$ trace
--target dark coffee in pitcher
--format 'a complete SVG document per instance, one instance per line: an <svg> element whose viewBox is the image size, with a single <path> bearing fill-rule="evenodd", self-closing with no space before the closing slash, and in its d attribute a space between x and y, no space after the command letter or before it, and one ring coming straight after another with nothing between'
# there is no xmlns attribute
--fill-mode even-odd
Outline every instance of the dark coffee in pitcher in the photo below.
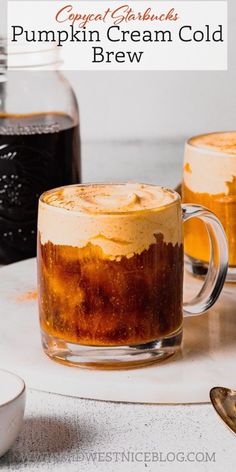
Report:
<svg viewBox="0 0 236 472"><path fill-rule="evenodd" d="M53 113L12 114L0 113L0 263L9 263L36 256L36 235L38 200L40 195L46 190L60 186L80 182L80 144L79 125L68 114Z"/></svg>

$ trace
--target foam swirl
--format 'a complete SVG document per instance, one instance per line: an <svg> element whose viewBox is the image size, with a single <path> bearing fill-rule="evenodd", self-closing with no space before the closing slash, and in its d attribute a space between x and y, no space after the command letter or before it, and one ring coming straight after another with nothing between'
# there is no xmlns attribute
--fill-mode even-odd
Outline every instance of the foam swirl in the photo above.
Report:
<svg viewBox="0 0 236 472"><path fill-rule="evenodd" d="M172 202L176 198L174 193L161 187L134 183L129 183L125 184L94 184L82 186L69 186L58 190L51 194L45 195L44 202L50 205L69 210L82 212L90 214L99 213L121 213L125 212L146 210L164 206Z"/></svg>

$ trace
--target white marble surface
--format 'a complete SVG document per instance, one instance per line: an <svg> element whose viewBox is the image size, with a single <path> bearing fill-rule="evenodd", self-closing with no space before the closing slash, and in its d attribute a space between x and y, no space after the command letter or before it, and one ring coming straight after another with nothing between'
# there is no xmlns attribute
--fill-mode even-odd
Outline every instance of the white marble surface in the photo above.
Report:
<svg viewBox="0 0 236 472"><path fill-rule="evenodd" d="M221 422L210 405L161 406L157 405L134 405L92 401L36 392L28 391L27 406L24 427L16 444L0 461L0 472L14 471L39 472L93 472L139 472L146 471L155 472L159 470L169 472L211 472L234 471L236 466L235 438ZM159 453L159 462L151 462L152 454ZM111 454L112 462L105 462L105 453ZM122 451L131 461L126 461L121 455ZM177 456L181 461L184 457L184 462L178 462ZM175 462L168 462L173 459L175 453ZM93 453L94 463L90 458ZM145 462L144 452L147 453Z"/></svg>
<svg viewBox="0 0 236 472"><path fill-rule="evenodd" d="M206 314L196 317L186 318L184 324L184 342L181 352L163 362L144 368L125 371L104 371L73 368L69 368L49 360L42 350L41 346L37 300L28 300L27 293L36 291L36 263L34 259L14 264L1 269L2 280L0 287L1 306L0 311L0 321L2 337L0 345L0 367L14 372L24 379L28 387L45 391L84 398L103 400L150 403L200 403L209 401L209 389L216 385L236 387L236 366L235 362L236 352L236 328L235 317L236 287L232 285L225 286L224 291L216 305ZM186 274L185 283L185 295L189 299L192 293L199 292L202 282Z"/></svg>

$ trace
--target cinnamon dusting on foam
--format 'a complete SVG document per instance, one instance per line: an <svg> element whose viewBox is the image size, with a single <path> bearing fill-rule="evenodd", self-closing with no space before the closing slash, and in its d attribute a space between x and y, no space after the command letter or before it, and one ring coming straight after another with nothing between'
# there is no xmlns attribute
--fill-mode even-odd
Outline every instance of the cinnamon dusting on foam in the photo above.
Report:
<svg viewBox="0 0 236 472"><path fill-rule="evenodd" d="M191 144L197 147L206 148L228 154L236 154L236 131L232 132L212 133L210 134L202 135L194 137L189 140L189 144Z"/></svg>
<svg viewBox="0 0 236 472"><path fill-rule="evenodd" d="M149 210L167 205L176 199L175 194L166 189L160 187L142 184L128 183L124 185L116 184L98 185L94 184L89 186L69 186L58 190L51 194L45 195L44 202L52 206L69 210L91 214L92 213L100 214L109 213L119 213L133 211Z"/></svg>
<svg viewBox="0 0 236 472"><path fill-rule="evenodd" d="M179 223L181 216L180 202L177 194L167 189L153 185L128 183L126 184L97 184L81 186L69 186L45 193L39 204L39 217L38 222L41 244L45 244L49 241L56 245L66 245L81 248L91 244L101 248L105 257L115 261L124 256L128 258L136 254L140 254L157 241L155 235L163 234L165 243L182 244L182 229Z"/></svg>

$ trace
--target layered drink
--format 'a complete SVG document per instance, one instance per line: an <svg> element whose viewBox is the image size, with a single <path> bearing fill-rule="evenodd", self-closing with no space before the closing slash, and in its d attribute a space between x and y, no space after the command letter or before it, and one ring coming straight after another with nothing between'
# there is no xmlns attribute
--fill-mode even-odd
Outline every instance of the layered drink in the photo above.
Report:
<svg viewBox="0 0 236 472"><path fill-rule="evenodd" d="M231 268L236 267L236 132L225 132L223 133L214 133L195 137L189 140L186 146L185 155L183 184L182 193L184 202L198 204L205 206L216 214L223 225L228 239L229 251L229 264ZM193 219L185 224L185 253L192 258L199 261L209 262L210 256L210 251L208 234L205 225L199 220Z"/></svg>
<svg viewBox="0 0 236 472"><path fill-rule="evenodd" d="M39 205L38 234L38 268L40 323L43 335L48 339L86 346L134 346L141 345L165 338L179 331L182 324L183 259L181 208L179 196L175 192L153 185L129 183L125 184L98 184L67 186L47 192L41 197Z"/></svg>

